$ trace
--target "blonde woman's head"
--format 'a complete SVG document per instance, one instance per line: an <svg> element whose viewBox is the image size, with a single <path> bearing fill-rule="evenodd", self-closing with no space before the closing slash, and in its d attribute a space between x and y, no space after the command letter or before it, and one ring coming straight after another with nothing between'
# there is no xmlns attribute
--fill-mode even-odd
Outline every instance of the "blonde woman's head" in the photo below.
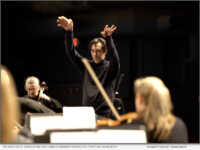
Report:
<svg viewBox="0 0 200 150"><path fill-rule="evenodd" d="M136 111L137 111L139 115L143 117L145 122L147 123L148 127L149 130L153 130L159 123L162 119L167 117L170 115L171 115L172 110L172 106L170 93L168 89L165 85L162 80L157 77L151 76L149 77L147 77L138 79L134 82L134 86L136 98L135 101Z"/></svg>

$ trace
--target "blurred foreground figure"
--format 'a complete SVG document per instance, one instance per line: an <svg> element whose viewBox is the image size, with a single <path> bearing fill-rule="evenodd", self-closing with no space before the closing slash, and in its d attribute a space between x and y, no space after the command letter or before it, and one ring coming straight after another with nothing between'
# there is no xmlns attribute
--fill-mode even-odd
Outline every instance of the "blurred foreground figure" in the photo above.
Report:
<svg viewBox="0 0 200 150"><path fill-rule="evenodd" d="M173 107L172 105L170 93L168 89L163 82L159 78L155 77L147 77L138 79L134 82L135 96L135 106L140 120L145 124L147 128L148 138L148 142L155 142L176 143L184 143L188 142L188 138L187 129L185 124L181 119L177 117L172 113L172 109Z"/></svg>
<svg viewBox="0 0 200 150"><path fill-rule="evenodd" d="M1 90L2 88L1 101L1 138L0 142L3 143L31 143L33 142L31 136L28 131L27 131L19 124L20 114L20 108L19 106L17 93L14 81L12 76L8 70L4 67L1 66Z"/></svg>

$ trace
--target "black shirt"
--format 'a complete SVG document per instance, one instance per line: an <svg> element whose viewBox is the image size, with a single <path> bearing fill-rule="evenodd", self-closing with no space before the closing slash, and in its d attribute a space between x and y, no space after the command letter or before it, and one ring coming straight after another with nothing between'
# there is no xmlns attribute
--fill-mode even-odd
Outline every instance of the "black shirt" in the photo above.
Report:
<svg viewBox="0 0 200 150"><path fill-rule="evenodd" d="M162 141L160 141L156 138L154 138L155 130L151 131L152 132L147 132L147 135L148 143L188 143L188 135L187 128L185 124L182 119L181 119L178 117L176 117L175 123L170 132L168 138ZM145 125L144 121L142 119L138 119L133 121L133 124L143 124Z"/></svg>
<svg viewBox="0 0 200 150"><path fill-rule="evenodd" d="M162 142L164 143L188 143L188 135L187 128L185 124L182 119L181 119L177 117L176 116L176 121L174 126L171 131L167 140L165 141Z"/></svg>
<svg viewBox="0 0 200 150"><path fill-rule="evenodd" d="M73 40L73 32L69 31L65 31L65 51L67 56L71 61L79 70L83 76L83 83L82 90L83 94L82 99L82 105L85 106L93 106L95 110L96 114L103 116L109 117L111 112L110 109L90 76L88 72L80 60L84 57L83 56L79 54L79 53L73 45L72 38ZM93 60L88 60L95 72L99 80L105 89L107 93L111 100L115 99L114 98L114 90L116 79L119 74L120 70L120 62L117 50L116 49L115 45L111 36L105 38L107 44L108 52L108 60L104 59L100 63L96 64Z"/></svg>

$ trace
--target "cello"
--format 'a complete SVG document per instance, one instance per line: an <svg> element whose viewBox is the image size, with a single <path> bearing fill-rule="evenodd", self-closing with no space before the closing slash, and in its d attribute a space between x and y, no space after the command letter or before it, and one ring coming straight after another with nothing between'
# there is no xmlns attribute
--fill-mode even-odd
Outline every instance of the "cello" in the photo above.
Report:
<svg viewBox="0 0 200 150"><path fill-rule="evenodd" d="M40 100L40 96L43 95L44 91L49 89L48 88L48 87L45 81L43 81L40 86L39 95L38 93L38 98L37 98L39 102ZM48 101L50 101L48 97L45 99Z"/></svg>

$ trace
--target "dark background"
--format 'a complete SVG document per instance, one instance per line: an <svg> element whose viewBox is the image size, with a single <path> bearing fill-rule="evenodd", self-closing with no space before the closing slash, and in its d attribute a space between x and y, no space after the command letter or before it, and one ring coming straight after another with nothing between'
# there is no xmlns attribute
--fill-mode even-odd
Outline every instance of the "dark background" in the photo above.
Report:
<svg viewBox="0 0 200 150"><path fill-rule="evenodd" d="M16 82L17 88L20 96L25 95L24 84L26 77L33 75L39 77L41 81L46 81L49 87L48 95L58 99L63 105L70 106L81 105L81 77L76 70L65 57L64 48L64 31L56 26L56 20L58 16L66 16L74 19L74 28L75 36L80 40L80 53L89 58L88 44L94 37L98 37L105 24L115 24L118 28L116 32L113 36L120 56L121 66L121 73L125 74L120 86L120 96L123 100L126 112L134 111L134 105L133 82L136 78L149 75L154 75L160 77L170 89L174 106L174 113L185 121L189 132L189 141L192 143L199 142L199 105L198 96L199 74L198 70L199 64L199 2L99 2L78 2L1 2L2 14L1 24L2 22L1 36L2 40L1 63L9 68L13 75Z"/></svg>

